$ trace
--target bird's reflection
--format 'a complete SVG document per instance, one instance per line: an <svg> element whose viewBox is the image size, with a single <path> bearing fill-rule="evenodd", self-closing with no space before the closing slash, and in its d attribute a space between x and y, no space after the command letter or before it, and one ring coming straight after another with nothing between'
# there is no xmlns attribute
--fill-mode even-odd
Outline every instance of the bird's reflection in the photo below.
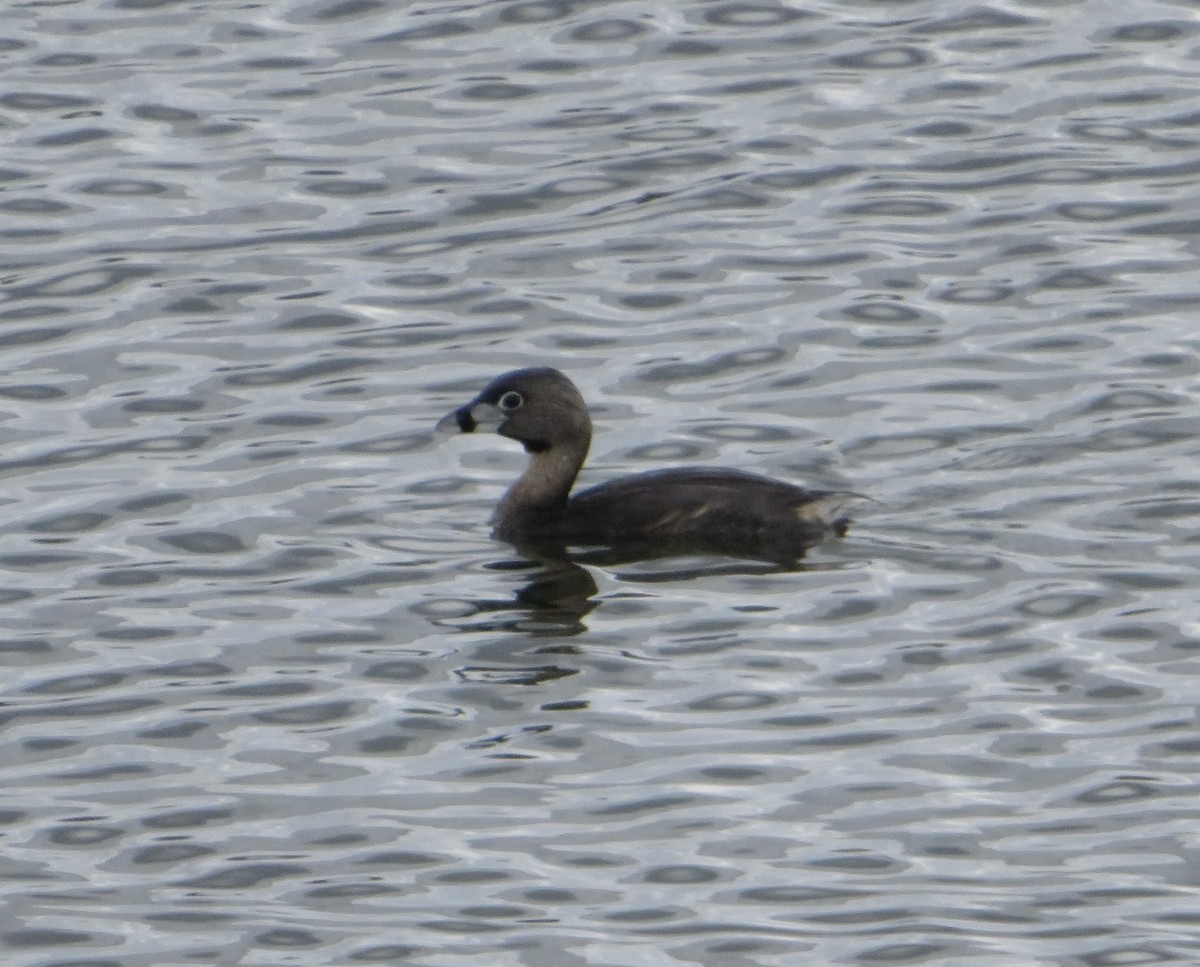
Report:
<svg viewBox="0 0 1200 967"><path fill-rule="evenodd" d="M518 549L522 557L497 561L485 566L490 570L526 572L529 578L516 592L513 603L535 615L544 617L563 616L578 621L597 606L598 586L591 572L585 567L571 558L564 549Z"/></svg>
<svg viewBox="0 0 1200 967"><path fill-rule="evenodd" d="M559 638L579 634L587 629L582 619L600 603L596 581L589 569L565 556L510 556L481 564L484 570L512 576L512 580L489 582L491 587L516 584L516 589L497 595L494 590L486 596L465 598L457 597L424 602L421 609L435 624L464 631L512 631L529 635Z"/></svg>
<svg viewBox="0 0 1200 967"><path fill-rule="evenodd" d="M576 635L588 630L584 619L603 602L595 573L606 573L617 581L640 585L661 584L715 576L754 576L815 569L799 560L785 562L721 556L708 547L648 547L639 544L568 550L564 545L515 545L516 554L482 564L484 570L510 575L519 580L518 587L507 595L461 600L462 612L438 614L436 623L466 631L507 630L536 636L557 637Z"/></svg>

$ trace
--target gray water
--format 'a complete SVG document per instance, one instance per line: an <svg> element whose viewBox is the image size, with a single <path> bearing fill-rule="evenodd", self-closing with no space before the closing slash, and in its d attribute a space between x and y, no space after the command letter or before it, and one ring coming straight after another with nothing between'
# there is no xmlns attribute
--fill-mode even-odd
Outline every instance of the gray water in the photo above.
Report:
<svg viewBox="0 0 1200 967"><path fill-rule="evenodd" d="M218 965L936 965L1113 967L1200 962L1200 732L1197 728L1200 355L1200 22L1191 3L1155 2L478 2L84 0L9 4L0 15L3 473L0 939L5 967ZM820 547L795 571L714 557L578 567L544 575L489 538L487 515L524 457L501 438L434 439L433 423L502 369L537 363L567 369L591 401L598 430L587 481L674 463L729 465L871 495L848 538Z"/></svg>

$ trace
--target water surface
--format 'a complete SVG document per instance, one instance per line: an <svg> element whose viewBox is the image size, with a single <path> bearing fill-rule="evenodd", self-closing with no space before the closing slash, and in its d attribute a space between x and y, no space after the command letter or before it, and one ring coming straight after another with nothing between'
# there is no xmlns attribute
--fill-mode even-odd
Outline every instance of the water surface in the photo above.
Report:
<svg viewBox="0 0 1200 967"><path fill-rule="evenodd" d="M1186 3L678 3L207 3L83 0L11 7L0 21L6 154L0 166L4 662L0 749L4 963L19 967L217 964L633 965L906 964L1103 967L1199 961L1197 845L1197 371L1198 25ZM500 370L534 363L567 369L593 405L598 432L586 480L676 463L728 465L872 495L853 531L790 572L719 558L594 565L542 574L489 537L486 516L523 457L500 438L434 439L433 423Z"/></svg>

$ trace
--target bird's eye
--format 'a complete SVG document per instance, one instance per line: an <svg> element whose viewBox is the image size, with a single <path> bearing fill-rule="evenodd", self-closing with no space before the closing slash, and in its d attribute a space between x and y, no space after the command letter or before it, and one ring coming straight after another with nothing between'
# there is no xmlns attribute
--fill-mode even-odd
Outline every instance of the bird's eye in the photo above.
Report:
<svg viewBox="0 0 1200 967"><path fill-rule="evenodd" d="M524 399L521 394L515 391L507 391L499 398L498 403L499 407L504 410L514 410L523 405Z"/></svg>

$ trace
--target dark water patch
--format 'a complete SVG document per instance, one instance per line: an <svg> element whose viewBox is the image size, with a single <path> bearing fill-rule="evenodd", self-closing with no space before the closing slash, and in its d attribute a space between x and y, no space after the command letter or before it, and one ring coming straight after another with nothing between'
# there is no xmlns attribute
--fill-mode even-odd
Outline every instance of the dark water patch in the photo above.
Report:
<svg viewBox="0 0 1200 967"><path fill-rule="evenodd" d="M112 641L133 642L146 642L174 638L178 633L171 628L148 625L137 625L117 628L110 628L95 632L96 637Z"/></svg>
<svg viewBox="0 0 1200 967"><path fill-rule="evenodd" d="M1196 24L1188 21L1166 20L1135 23L1120 26L1111 31L1111 37L1114 41L1136 43L1149 43L1163 41L1172 41L1187 36L1194 36L1198 33Z"/></svg>
<svg viewBox="0 0 1200 967"><path fill-rule="evenodd" d="M898 218L919 218L946 215L955 209L953 205L929 199L923 200L914 198L906 199L892 199L859 203L846 206L844 212L849 215L872 217L872 216Z"/></svg>
<svg viewBox="0 0 1200 967"><path fill-rule="evenodd" d="M125 835L125 831L117 828L98 826L88 826L80 827L64 826L49 830L48 839L56 845L65 846L93 846Z"/></svg>
<svg viewBox="0 0 1200 967"><path fill-rule="evenodd" d="M339 329L344 327L361 325L361 320L354 316L338 312L319 312L306 314L280 323L279 328L283 330L312 330Z"/></svg>
<svg viewBox="0 0 1200 967"><path fill-rule="evenodd" d="M126 412L136 414L176 414L193 413L205 408L205 404L202 400L174 399L165 399L160 398L136 400L123 404L121 408Z"/></svg>
<svg viewBox="0 0 1200 967"><path fill-rule="evenodd" d="M66 203L44 198L13 198L0 204L0 210L16 215L37 216L55 216L76 212L76 208Z"/></svg>
<svg viewBox="0 0 1200 967"><path fill-rule="evenodd" d="M82 560L79 556L67 554L45 552L41 553L17 553L0 555L0 564L6 567L20 570L46 568L58 568L76 561Z"/></svg>
<svg viewBox="0 0 1200 967"><path fill-rule="evenodd" d="M300 706L283 707L267 712L255 713L253 717L256 721L274 725L298 725L305 726L322 725L352 717L354 703L344 702L327 702Z"/></svg>
<svg viewBox="0 0 1200 967"><path fill-rule="evenodd" d="M322 4L308 11L308 16L317 21L332 21L358 19L388 10L387 4L380 0L334 0L331 2Z"/></svg>
<svg viewBox="0 0 1200 967"><path fill-rule="evenodd" d="M277 928L256 935L254 939L255 944L262 947L287 949L312 947L325 943L317 934L303 930Z"/></svg>
<svg viewBox="0 0 1200 967"><path fill-rule="evenodd" d="M114 197L147 197L166 194L175 192L172 187L157 181L125 178L126 179L106 179L89 181L80 185L77 190L85 194Z"/></svg>
<svg viewBox="0 0 1200 967"><path fill-rule="evenodd" d="M195 121L200 119L201 115L197 112L175 106L151 103L136 105L129 109L131 115L141 120L156 121L168 123L182 123Z"/></svg>
<svg viewBox="0 0 1200 967"><path fill-rule="evenodd" d="M431 40L443 40L473 33L474 29L469 23L458 20L449 19L420 24L416 26L370 38L370 42L394 44L405 42L417 42Z"/></svg>
<svg viewBox="0 0 1200 967"><path fill-rule="evenodd" d="M914 28L914 32L922 34L975 33L990 30L1023 29L1048 24L1045 20L1021 15L987 6L982 6L957 14L930 21Z"/></svg>
<svg viewBox="0 0 1200 967"><path fill-rule="evenodd" d="M429 670L423 665L415 662L402 660L392 660L372 665L363 672L365 677L388 681L415 681L428 676Z"/></svg>
<svg viewBox="0 0 1200 967"><path fill-rule="evenodd" d="M686 57L705 57L719 54L722 48L718 44L697 40L682 39L670 42L662 47L661 54L665 56Z"/></svg>
<svg viewBox="0 0 1200 967"><path fill-rule="evenodd" d="M12 92L0 96L0 105L12 110L25 111L72 111L95 106L98 102L92 98L73 95L53 94L42 92Z"/></svg>
<svg viewBox="0 0 1200 967"><path fill-rule="evenodd" d="M34 345L62 340L72 334L71 329L58 327L45 327L32 329L12 330L0 334L0 347L11 348Z"/></svg>
<svg viewBox="0 0 1200 967"><path fill-rule="evenodd" d="M91 512L75 512L31 522L27 526L29 530L37 532L54 533L73 533L93 530L108 522L109 515Z"/></svg>
<svg viewBox="0 0 1200 967"><path fill-rule="evenodd" d="M233 674L233 669L221 663L208 661L193 661L176 663L164 666L152 667L145 670L145 674L171 678L204 678L219 677Z"/></svg>
<svg viewBox="0 0 1200 967"><path fill-rule="evenodd" d="M279 698L312 693L313 689L311 684L300 682L267 682L248 685L243 685L221 689L219 693L222 697L239 698Z"/></svg>
<svg viewBox="0 0 1200 967"><path fill-rule="evenodd" d="M939 294L939 298L947 302L972 304L976 303L983 304L1004 302L1012 297L1016 291L1015 287L1004 285L983 285L975 283L956 286L945 290Z"/></svg>
<svg viewBox="0 0 1200 967"><path fill-rule="evenodd" d="M534 96L539 90L535 87L507 82L495 81L473 84L461 90L460 94L464 99L485 101L500 100L511 100Z"/></svg>
<svg viewBox="0 0 1200 967"><path fill-rule="evenodd" d="M77 692L108 688L118 685L124 680L124 675L111 674L100 674L80 675L37 683L26 687L25 691L36 694L69 694Z"/></svg>
<svg viewBox="0 0 1200 967"><path fill-rule="evenodd" d="M246 863L228 869L218 870L178 884L196 890L243 890L266 884L308 876L311 870L300 864L258 862Z"/></svg>
<svg viewBox="0 0 1200 967"><path fill-rule="evenodd" d="M36 61L39 66L48 67L75 68L89 66L100 62L100 56L73 51L71 52L60 52L43 56Z"/></svg>
<svg viewBox="0 0 1200 967"><path fill-rule="evenodd" d="M115 132L100 127L80 127L43 136L36 140L36 144L41 147L58 149L75 147L80 145L108 140L117 136Z"/></svg>
<svg viewBox="0 0 1200 967"><path fill-rule="evenodd" d="M0 938L9 946L20 949L64 946L85 943L104 943L103 935L87 932L46 928L42 929L11 930L0 933Z"/></svg>
<svg viewBox="0 0 1200 967"><path fill-rule="evenodd" d="M240 552L247 549L242 539L234 535L216 531L207 531L167 535L159 538L164 543L193 554L223 554Z"/></svg>
<svg viewBox="0 0 1200 967"><path fill-rule="evenodd" d="M233 815L231 811L222 809L210 808L194 808L190 809L173 810L142 819L142 825L152 829L179 829L201 827L214 822L220 822L229 818Z"/></svg>
<svg viewBox="0 0 1200 967"><path fill-rule="evenodd" d="M946 121L936 121L916 126L908 130L908 134L918 137L949 138L960 138L970 134L972 130L969 126L960 122Z"/></svg>

